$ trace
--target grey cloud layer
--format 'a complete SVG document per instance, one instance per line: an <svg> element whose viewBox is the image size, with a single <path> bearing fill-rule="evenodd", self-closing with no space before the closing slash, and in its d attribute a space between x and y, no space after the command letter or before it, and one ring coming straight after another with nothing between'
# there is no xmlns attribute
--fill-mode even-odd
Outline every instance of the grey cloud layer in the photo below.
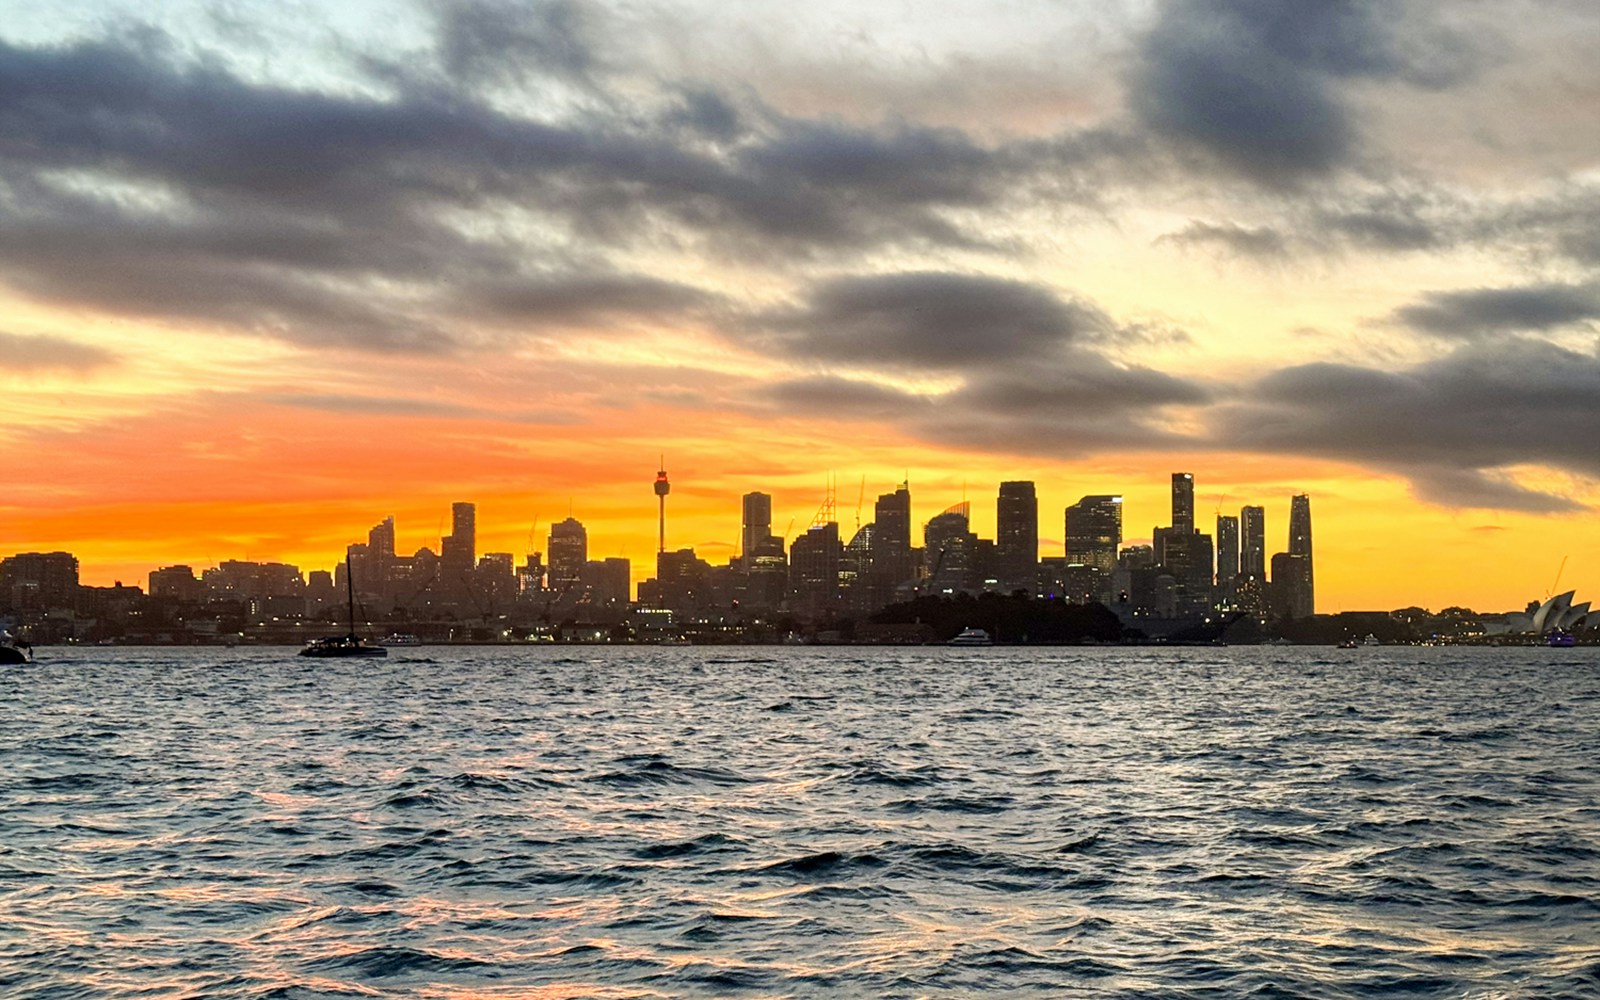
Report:
<svg viewBox="0 0 1600 1000"><path fill-rule="evenodd" d="M1362 87L1451 88L1483 66L1481 52L1448 32L1430 5L1331 0L1174 0L1159 5L1128 72L1128 115L1038 136L1009 136L891 117L875 122L801 116L765 103L757 90L657 78L616 55L620 28L580 1L448 0L437 6L431 48L404 59L366 53L352 63L360 84L334 93L252 81L220 59L186 60L152 33L42 47L0 41L0 283L41 300L253 332L302 344L376 351L460 351L647 322L705 324L743 347L769 351L809 373L759 390L762 406L891 421L931 442L1063 456L1111 448L1243 447L1362 461L1411 475L1428 496L1449 486L1476 503L1555 511L1566 503L1510 485L1496 470L1527 460L1592 473L1583 455L1519 425L1542 417L1581 419L1590 386L1561 386L1518 361L1547 348L1518 343L1502 357L1467 352L1404 373L1298 366L1267 379L1247 404L1226 386L1111 360L1152 334L1054 286L974 273L955 263L1015 249L1007 222L1070 204L1108 209L1131 192L1219 179L1270 220L1198 220L1169 238L1266 258L1335 248L1392 253L1477 244L1576 267L1600 266L1600 193L1585 185L1499 205L1359 174L1372 156L1357 94ZM1593 284L1437 292L1398 312L1399 323L1491 352L1507 333L1557 329L1597 318ZM791 292L791 306L762 311L684 278L733 259ZM0 361L85 370L115 360L105 353L49 338L0 338ZM1432 409L1492 436L1491 416L1519 423L1518 444L1486 448ZM957 383L937 399L889 387L908 373ZM647 274L629 261L677 256L696 266ZM298 400L330 410L378 405L356 395ZM1543 354L1575 374L1594 371L1593 357ZM1473 365L1504 362L1500 384L1473 383ZM1452 448L1473 456L1466 473L1452 470ZM885 375L884 385L840 377L841 372Z"/></svg>
<svg viewBox="0 0 1600 1000"><path fill-rule="evenodd" d="M1455 82L1477 67L1473 46L1431 24L1406 23L1408 7L1378 0L1318 0L1312 3L1277 0L1169 0L1145 40L1133 89L1133 108L1143 122L1158 133L1202 151L1238 173L1271 185L1286 185L1342 167L1359 155L1359 128L1341 88L1350 80L1402 81L1416 86L1439 87ZM1416 21L1425 9L1414 5L1409 12Z"/></svg>
<svg viewBox="0 0 1600 1000"><path fill-rule="evenodd" d="M1463 345L1443 358L1402 371L1388 372L1338 364L1313 364L1284 369L1260 381L1215 414L1217 438L1254 450L1317 455L1383 467L1410 476L1423 497L1445 505L1556 512L1578 509L1571 499L1516 486L1497 471L1525 464L1544 464L1600 479L1600 455L1592 446L1600 432L1600 359L1533 339Z"/></svg>

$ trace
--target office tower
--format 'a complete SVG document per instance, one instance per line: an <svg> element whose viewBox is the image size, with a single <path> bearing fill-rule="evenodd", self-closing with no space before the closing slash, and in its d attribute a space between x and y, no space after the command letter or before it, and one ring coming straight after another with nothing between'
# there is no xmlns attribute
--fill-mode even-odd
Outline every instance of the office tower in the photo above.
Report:
<svg viewBox="0 0 1600 1000"><path fill-rule="evenodd" d="M997 499L997 536L995 542L995 576L1000 591L1007 594L1022 589L1033 594L1038 586L1038 506L1034 482L1028 481L1009 481L1000 484Z"/></svg>
<svg viewBox="0 0 1600 1000"><path fill-rule="evenodd" d="M445 540L445 554L453 546L469 566L476 563L475 527L475 504L468 502L457 502L452 504L452 535Z"/></svg>
<svg viewBox="0 0 1600 1000"><path fill-rule="evenodd" d="M1242 508L1240 517L1241 527L1240 576L1246 580L1261 581L1266 580L1266 555L1264 506L1247 506Z"/></svg>
<svg viewBox="0 0 1600 1000"><path fill-rule="evenodd" d="M1172 517L1171 526L1177 533L1194 533L1194 485L1192 473L1172 473L1171 478L1171 497Z"/></svg>
<svg viewBox="0 0 1600 1000"><path fill-rule="evenodd" d="M901 483L894 493L879 495L874 508L874 530L871 540L870 562L873 574L888 587L892 588L914 577L911 541L910 497L908 483Z"/></svg>
<svg viewBox="0 0 1600 1000"><path fill-rule="evenodd" d="M830 521L813 526L795 540L790 549L790 580L796 610L803 616L814 619L836 609L839 590L839 571L843 548L836 522Z"/></svg>
<svg viewBox="0 0 1600 1000"><path fill-rule="evenodd" d="M548 538L549 565L548 570L549 589L559 596L575 589L581 582L584 567L587 561L587 537L585 527L571 516L551 526Z"/></svg>
<svg viewBox="0 0 1600 1000"><path fill-rule="evenodd" d="M588 560L583 571L582 581L592 604L621 606L629 603L631 566L628 559L613 557L602 560Z"/></svg>
<svg viewBox="0 0 1600 1000"><path fill-rule="evenodd" d="M750 572L752 555L762 541L771 535L771 495L759 492L744 494L742 506L742 529L740 554L743 561L743 569L746 574Z"/></svg>
<svg viewBox="0 0 1600 1000"><path fill-rule="evenodd" d="M369 570L364 581L358 580L364 592L382 602L386 601L392 593L396 552L394 518L389 516L369 530L366 556Z"/></svg>
<svg viewBox="0 0 1600 1000"><path fill-rule="evenodd" d="M1268 591L1270 598L1270 608L1274 617L1292 619L1308 618L1314 614L1314 596L1312 588L1311 557L1304 553L1278 553L1273 556L1271 562L1272 577Z"/></svg>
<svg viewBox="0 0 1600 1000"><path fill-rule="evenodd" d="M769 535L757 542L755 546L745 557L749 580L745 590L744 607L754 611L769 611L777 609L782 603L788 590L789 567L783 538Z"/></svg>
<svg viewBox="0 0 1600 1000"><path fill-rule="evenodd" d="M949 594L969 590L973 551L976 547L976 539L969 529L969 503L963 502L949 508L929 521L924 530L924 558L928 581L924 591L938 594Z"/></svg>
<svg viewBox="0 0 1600 1000"><path fill-rule="evenodd" d="M1183 533L1174 528L1164 537L1160 568L1162 573L1172 578L1173 593L1172 612L1181 618L1206 614L1212 607L1212 591L1214 560L1212 536L1196 532Z"/></svg>
<svg viewBox="0 0 1600 1000"><path fill-rule="evenodd" d="M1225 594L1231 594L1240 571L1240 522L1238 517L1218 514L1217 519L1217 556L1216 579L1218 589Z"/></svg>
<svg viewBox="0 0 1600 1000"><path fill-rule="evenodd" d="M1299 607L1306 617L1314 613L1314 564L1312 548L1312 534L1310 502L1308 494L1299 494L1291 498L1288 554L1304 557L1303 580L1304 594L1302 603Z"/></svg>
<svg viewBox="0 0 1600 1000"><path fill-rule="evenodd" d="M1070 564L1092 566L1108 576L1116 566L1122 535L1123 498L1118 495L1089 495L1065 509L1064 525L1066 562Z"/></svg>
<svg viewBox="0 0 1600 1000"><path fill-rule="evenodd" d="M664 455L653 487L659 503L659 525L658 554L665 553L664 530L664 523L665 499L670 491L670 484L664 468Z"/></svg>

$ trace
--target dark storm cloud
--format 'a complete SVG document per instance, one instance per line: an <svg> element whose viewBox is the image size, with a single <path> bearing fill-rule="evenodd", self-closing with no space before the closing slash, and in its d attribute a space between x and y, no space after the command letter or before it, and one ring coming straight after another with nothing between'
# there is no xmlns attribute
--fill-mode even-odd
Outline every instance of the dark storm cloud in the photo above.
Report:
<svg viewBox="0 0 1600 1000"><path fill-rule="evenodd" d="M1064 299L1039 286L1005 278L946 272L914 272L835 278L813 287L800 308L764 317L767 338L792 356L886 368L959 370L1018 362L1050 364L1076 345L1103 336L1115 327L1096 306Z"/></svg>
<svg viewBox="0 0 1600 1000"><path fill-rule="evenodd" d="M1531 286L1429 293L1421 302L1402 307L1395 312L1394 318L1421 332L1448 338L1470 338L1510 331L1544 331L1600 318L1600 288L1590 285L1543 284Z"/></svg>
<svg viewBox="0 0 1600 1000"><path fill-rule="evenodd" d="M28 335L0 332L0 372L32 373L55 370L62 371L85 372L109 366L118 359L114 353L101 348L50 335Z"/></svg>
<svg viewBox="0 0 1600 1000"><path fill-rule="evenodd" d="M1600 360L1535 340L1516 339L1463 345L1442 359L1394 372L1327 363L1291 367L1268 376L1213 412L1213 438L1243 450L1328 457L1394 470L1411 477L1420 494L1444 505L1550 512L1575 509L1572 500L1520 487L1496 471L1520 465L1543 465L1590 477L1600 476L1600 454L1592 446L1600 432Z"/></svg>
<svg viewBox="0 0 1600 1000"><path fill-rule="evenodd" d="M1180 144L1202 150L1242 175L1271 186L1283 186L1345 166L1358 154L1359 128L1341 90L1345 82L1359 79L1400 80L1423 87L1445 87L1471 71L1479 60L1473 48L1396 4L1368 0L1168 0L1144 41L1131 89L1132 109L1148 128Z"/></svg>

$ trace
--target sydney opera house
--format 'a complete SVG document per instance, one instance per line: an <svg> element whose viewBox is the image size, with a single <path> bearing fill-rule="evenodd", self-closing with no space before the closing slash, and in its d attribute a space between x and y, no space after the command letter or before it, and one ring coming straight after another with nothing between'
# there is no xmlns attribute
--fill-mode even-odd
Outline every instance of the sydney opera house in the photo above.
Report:
<svg viewBox="0 0 1600 1000"><path fill-rule="evenodd" d="M1588 626L1600 625L1600 609L1592 612L1589 601L1573 605L1574 591L1567 591L1546 600L1534 614L1531 631L1538 635L1547 635L1553 633L1569 633Z"/></svg>

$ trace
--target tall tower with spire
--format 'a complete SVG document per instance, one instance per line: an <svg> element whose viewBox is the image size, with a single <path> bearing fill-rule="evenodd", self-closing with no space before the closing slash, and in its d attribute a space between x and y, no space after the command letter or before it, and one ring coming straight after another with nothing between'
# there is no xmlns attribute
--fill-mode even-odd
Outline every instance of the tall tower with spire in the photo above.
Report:
<svg viewBox="0 0 1600 1000"><path fill-rule="evenodd" d="M664 468L664 455L662 455L654 487L654 491L659 501L659 527L658 554L665 552L665 500L670 490L670 485L667 473Z"/></svg>

